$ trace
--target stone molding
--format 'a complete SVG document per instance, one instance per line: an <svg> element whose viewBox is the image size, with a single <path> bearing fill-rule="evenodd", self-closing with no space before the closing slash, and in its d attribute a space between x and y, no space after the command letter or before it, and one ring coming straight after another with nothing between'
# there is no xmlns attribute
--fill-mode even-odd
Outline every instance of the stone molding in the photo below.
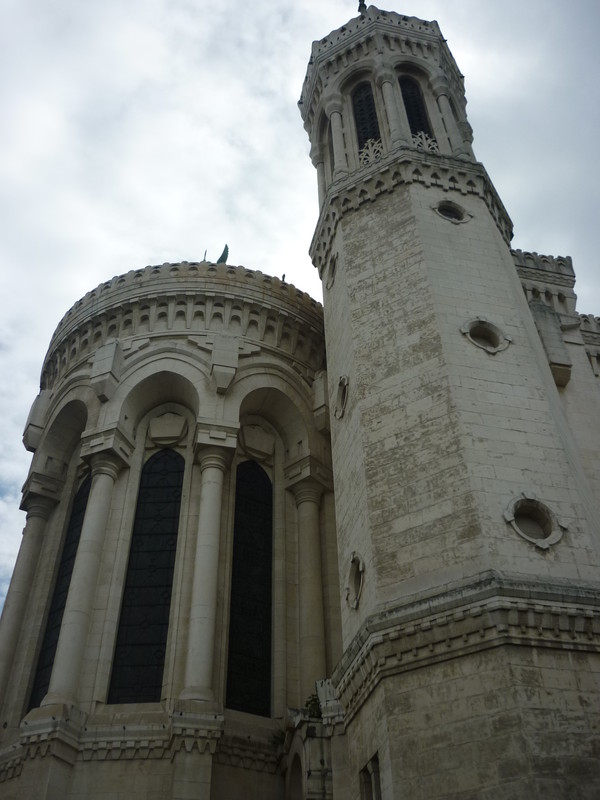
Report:
<svg viewBox="0 0 600 800"><path fill-rule="evenodd" d="M400 147L373 164L355 171L348 176L331 184L324 202L309 251L314 265L318 270L321 278L330 258L332 246L337 226L344 216L359 209L365 203L375 201L380 194L393 192L398 186L419 183L428 188L437 187L445 192L479 196L484 201L505 241L509 244L512 237L512 223L483 166L477 163L472 164L445 156L413 150Z"/></svg>
<svg viewBox="0 0 600 800"><path fill-rule="evenodd" d="M437 595L391 608L367 618L334 671L332 681L346 713L346 724L350 721L380 681L388 677L448 660L504 645L592 652L600 652L600 593L597 586L577 586L573 584L545 584L506 579L494 573L488 573L472 583L460 586Z"/></svg>
<svg viewBox="0 0 600 800"><path fill-rule="evenodd" d="M527 277L538 280L542 272L547 281L559 285L563 285L572 288L575 283L575 275L571 257L542 255L535 252L518 250L511 250L512 257L519 274L522 278Z"/></svg>
<svg viewBox="0 0 600 800"><path fill-rule="evenodd" d="M196 344L187 337L206 330L209 337L228 330L235 321L235 334L288 353L294 358L313 363L316 370L323 367L323 333L322 306L307 294L276 278L246 268L203 262L182 262L151 267L127 273L101 285L78 301L61 320L53 336L42 370L41 388L51 388L76 365L88 367L92 356L105 345L119 340L124 361L135 352L165 337L181 339L181 346Z"/></svg>
<svg viewBox="0 0 600 800"><path fill-rule="evenodd" d="M72 721L69 712L65 711L49 718L35 722L31 730L23 726L20 741L0 753L0 783L19 776L26 761L54 755L73 764L77 761L105 761L163 759L172 760L178 751L206 753L215 754L223 729L223 716L216 714L175 714L169 719L163 714L164 724L108 725L96 727L85 727Z"/></svg>

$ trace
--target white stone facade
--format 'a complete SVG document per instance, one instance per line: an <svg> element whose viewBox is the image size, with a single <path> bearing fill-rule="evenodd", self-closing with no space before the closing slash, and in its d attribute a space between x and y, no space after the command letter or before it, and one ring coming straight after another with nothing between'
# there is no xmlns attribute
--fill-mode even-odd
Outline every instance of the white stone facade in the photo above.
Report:
<svg viewBox="0 0 600 800"><path fill-rule="evenodd" d="M572 261L510 250L512 224L485 171L473 156L462 78L436 23L370 8L314 45L300 104L319 183L320 214L310 252L325 286L323 308L293 286L245 268L206 263L164 264L117 277L84 297L62 320L52 340L23 440L34 456L23 499L28 521L0 627L0 788L5 798L238 798L362 800L494 800L502 798L596 798L600 792L600 432L600 323L577 313ZM115 701L118 652L133 653L122 632L138 530L150 529L139 517L149 463L165 451L181 467L167 596L162 650L156 647L161 680L152 701ZM39 678L44 648L83 484L89 487L46 678ZM268 555L260 556L237 544L246 536L253 542L262 508L268 508ZM251 463L269 490L253 489L241 468ZM258 660L234 655L240 638L256 645ZM236 697L262 693L261 711ZM148 590L143 604L158 604L157 590ZM253 590L266 584L266 607Z"/></svg>

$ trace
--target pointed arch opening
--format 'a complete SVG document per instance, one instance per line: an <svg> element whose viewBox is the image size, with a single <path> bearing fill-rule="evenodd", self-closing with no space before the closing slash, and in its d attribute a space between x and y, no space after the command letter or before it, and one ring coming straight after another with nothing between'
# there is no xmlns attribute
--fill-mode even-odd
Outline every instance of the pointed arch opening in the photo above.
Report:
<svg viewBox="0 0 600 800"><path fill-rule="evenodd" d="M166 448L154 454L146 463L142 471L138 496L108 697L108 704L125 703L159 702L161 698L180 510L185 458L174 450Z"/></svg>
<svg viewBox="0 0 600 800"><path fill-rule="evenodd" d="M359 154L369 141L378 142L381 140L380 130L376 110L374 97L371 85L368 81L363 81L352 91L352 105L356 129Z"/></svg>
<svg viewBox="0 0 600 800"><path fill-rule="evenodd" d="M400 86L403 100L411 132L413 136L423 133L429 137L433 138L433 135L423 96L420 85L416 79L409 75L402 75L399 79Z"/></svg>
<svg viewBox="0 0 600 800"><path fill-rule="evenodd" d="M254 461L244 461L237 467L236 480L228 658L227 674L226 707L262 716L271 716L272 631L272 540L273 496L271 480L265 471Z"/></svg>

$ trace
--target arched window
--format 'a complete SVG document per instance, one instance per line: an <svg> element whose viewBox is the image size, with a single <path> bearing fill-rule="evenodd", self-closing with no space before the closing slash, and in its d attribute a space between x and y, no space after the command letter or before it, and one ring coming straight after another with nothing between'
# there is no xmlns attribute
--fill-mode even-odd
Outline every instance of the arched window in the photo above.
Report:
<svg viewBox="0 0 600 800"><path fill-rule="evenodd" d="M37 666L29 704L29 709L38 707L48 690L54 660L69 588L91 485L91 475L82 482L75 496L69 520L57 576Z"/></svg>
<svg viewBox="0 0 600 800"><path fill-rule="evenodd" d="M146 463L142 471L120 617L108 698L108 703L125 703L158 702L161 696L179 518L184 467L184 457L170 449L164 449L153 455Z"/></svg>
<svg viewBox="0 0 600 800"><path fill-rule="evenodd" d="M228 708L269 717L271 706L271 641L272 587L272 519L273 509L271 481L265 472L256 462L246 461L237 466L236 485L228 657L226 704Z"/></svg>
<svg viewBox="0 0 600 800"><path fill-rule="evenodd" d="M380 132L372 89L370 83L366 82L362 82L356 87L352 93L352 103L357 135L359 153L368 141L371 140L379 141L381 137Z"/></svg>
<svg viewBox="0 0 600 800"><path fill-rule="evenodd" d="M414 135L422 132L433 138L433 136L426 109L421 89L418 82L413 77L404 75L400 77L399 81L404 104L411 132Z"/></svg>

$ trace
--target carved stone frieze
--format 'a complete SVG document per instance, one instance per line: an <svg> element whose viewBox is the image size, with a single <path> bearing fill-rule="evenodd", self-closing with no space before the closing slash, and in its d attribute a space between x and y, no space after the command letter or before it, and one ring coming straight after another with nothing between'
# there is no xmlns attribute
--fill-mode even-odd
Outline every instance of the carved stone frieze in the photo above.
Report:
<svg viewBox="0 0 600 800"><path fill-rule="evenodd" d="M535 585L506 580L492 574L473 584L410 604L399 606L368 618L334 671L332 680L346 712L347 724L381 680L413 669L502 645L510 645L578 651L600 652L600 594L597 587L581 587L543 584Z"/></svg>
<svg viewBox="0 0 600 800"><path fill-rule="evenodd" d="M213 371L219 387L223 388L222 368L231 369L229 362L223 364L218 336L241 337L247 344L239 349L239 356L250 355L257 346L280 351L314 371L322 368L324 359L322 307L307 294L284 282L258 271L221 264L180 262L132 271L103 284L76 303L60 322L55 332L42 371L41 386L50 389L75 370L90 374L102 399L110 397L123 364L145 349L165 345L192 349L205 344L208 351L217 353ZM115 349L121 351L115 361Z"/></svg>
<svg viewBox="0 0 600 800"><path fill-rule="evenodd" d="M337 225L344 216L357 210L365 203L374 202L380 194L393 192L398 186L415 183L428 187L438 187L447 192L465 195L472 194L483 199L505 241L509 243L512 237L512 223L485 170L481 164L457 163L453 158L402 148L398 148L368 167L356 171L330 186L309 251L314 264L322 278L330 257Z"/></svg>

